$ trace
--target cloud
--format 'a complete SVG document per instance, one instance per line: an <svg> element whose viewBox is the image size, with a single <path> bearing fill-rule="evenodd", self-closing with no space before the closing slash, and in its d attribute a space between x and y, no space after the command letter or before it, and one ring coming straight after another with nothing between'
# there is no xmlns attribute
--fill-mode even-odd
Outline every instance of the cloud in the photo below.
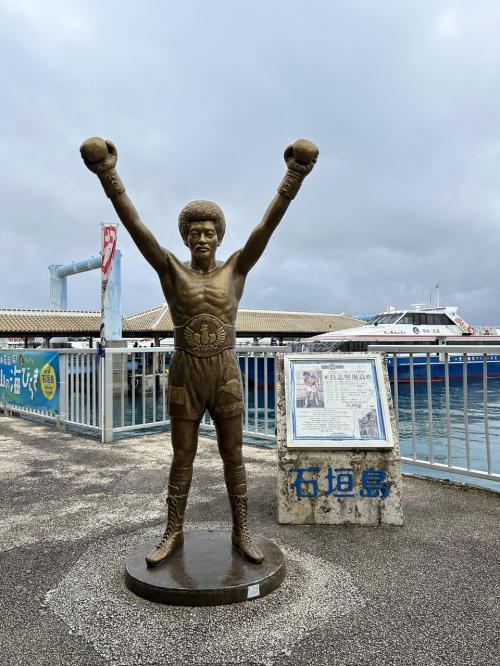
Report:
<svg viewBox="0 0 500 666"><path fill-rule="evenodd" d="M438 15L437 24L438 33L446 38L457 39L462 35L462 28L461 21L454 10L447 8Z"/></svg>
<svg viewBox="0 0 500 666"><path fill-rule="evenodd" d="M248 279L243 306L371 313L391 304L401 306L420 301L439 280L444 300L455 301L466 319L500 323L499 300L495 287L500 241L499 125L500 91L497 84L500 55L497 31L500 7L488 2L376 2L241 2L188 0L184 3L82 2L8 2L0 4L0 71L3 87L0 145L2 153L2 274L0 306L46 307L49 299L47 265L86 258L99 250L99 223L117 219L97 180L81 163L78 148L85 137L97 134L114 139L119 151L119 171L142 218L163 244L186 260L187 254L177 231L177 213L190 199L207 198L217 201L225 211L229 229L220 250L221 259L242 245L264 212L284 173L283 148L298 137L312 138L320 146L320 159ZM159 304L164 299L156 276L121 226L118 239L124 255L122 267L124 310L129 313ZM70 307L99 309L98 275L70 278Z"/></svg>

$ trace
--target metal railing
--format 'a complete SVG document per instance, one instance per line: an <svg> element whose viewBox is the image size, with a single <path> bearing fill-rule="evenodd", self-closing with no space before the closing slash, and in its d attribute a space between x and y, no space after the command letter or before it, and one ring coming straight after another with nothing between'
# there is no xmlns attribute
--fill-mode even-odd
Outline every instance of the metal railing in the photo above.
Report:
<svg viewBox="0 0 500 666"><path fill-rule="evenodd" d="M500 346L440 345L369 345L369 351L386 353L401 448L401 460L412 465L500 482Z"/></svg>
<svg viewBox="0 0 500 666"><path fill-rule="evenodd" d="M403 463L500 482L500 346L372 345L370 351L383 352L387 355ZM170 425L166 401L169 367L174 347L150 348L107 348L104 358L99 358L94 350L59 350L60 392L59 413L0 403L4 410L35 418L42 418L86 432L100 433L102 440L107 442L124 433L136 431L147 432ZM245 438L271 443L275 441L275 354L290 352L290 347L249 346L236 348L242 373L245 405L243 428ZM206 413L201 424L202 431L213 432L216 426ZM490 378L497 371L497 379Z"/></svg>
<svg viewBox="0 0 500 666"><path fill-rule="evenodd" d="M168 368L173 349L169 348L131 349L124 348L116 349L106 349L105 365L106 373L105 392L104 396L105 406L104 410L109 416L105 425L108 437L105 441L110 440L110 434L151 428L166 425L169 421L166 404L166 392L168 380Z"/></svg>
<svg viewBox="0 0 500 666"><path fill-rule="evenodd" d="M135 430L146 430L167 425L169 421L166 402L166 389L168 382L168 371L174 348L164 346L143 350L124 348L107 348L104 363L106 379L104 383L104 415L113 414L112 421L110 416L103 418L103 441L111 441L114 434ZM282 353L288 351L287 347L266 346L242 347L235 349L242 373L245 409L243 425L243 432L246 437L275 441L275 435L274 355L278 352ZM201 423L202 431L215 431L215 425L209 414L205 413Z"/></svg>
<svg viewBox="0 0 500 666"><path fill-rule="evenodd" d="M104 357L97 356L95 349L67 349L55 350L59 355L59 412L21 406L11 403L3 404L0 397L0 407L9 412L36 417L55 422L59 425L69 425L81 431L101 432L102 441L110 442L118 434L139 430L149 431L155 428L168 426L167 399L168 370L174 349L171 345L152 348L106 348ZM243 377L245 411L243 425L245 437L275 441L275 429L274 355L290 350L283 346L241 346L236 349ZM201 422L202 429L209 432L215 430L215 425L207 412Z"/></svg>
<svg viewBox="0 0 500 666"><path fill-rule="evenodd" d="M103 373L102 364L96 354L95 350L59 350L60 360L59 364L60 372L60 413L58 419L59 423L73 425L86 430L99 431L102 425L102 393Z"/></svg>

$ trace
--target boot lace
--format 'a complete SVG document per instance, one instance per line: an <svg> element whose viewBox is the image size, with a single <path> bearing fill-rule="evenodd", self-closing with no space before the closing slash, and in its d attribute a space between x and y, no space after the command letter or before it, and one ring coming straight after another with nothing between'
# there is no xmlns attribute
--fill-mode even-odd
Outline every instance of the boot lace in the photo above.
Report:
<svg viewBox="0 0 500 666"><path fill-rule="evenodd" d="M168 513L167 524L164 533L160 541L155 548L160 549L170 537L175 530L176 523L179 519L178 510L178 498L174 496L167 497Z"/></svg>
<svg viewBox="0 0 500 666"><path fill-rule="evenodd" d="M247 498L243 496L237 496L235 504L235 513L237 518L237 522L239 530L239 536L245 540L248 545L253 545L253 541L248 528L247 521L247 509L248 505Z"/></svg>

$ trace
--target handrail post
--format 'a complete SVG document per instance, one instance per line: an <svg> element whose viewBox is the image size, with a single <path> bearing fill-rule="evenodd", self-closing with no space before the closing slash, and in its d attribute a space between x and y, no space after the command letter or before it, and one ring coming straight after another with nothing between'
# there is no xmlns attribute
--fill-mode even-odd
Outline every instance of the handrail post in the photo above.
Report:
<svg viewBox="0 0 500 666"><path fill-rule="evenodd" d="M68 417L67 408L68 404L68 356L65 354L59 354L59 379L60 383L59 394L59 413L56 422L56 427L59 429L66 429L66 421Z"/></svg>
<svg viewBox="0 0 500 666"><path fill-rule="evenodd" d="M102 443L109 443L113 441L113 356L108 347L104 356L101 360L102 366L102 409Z"/></svg>

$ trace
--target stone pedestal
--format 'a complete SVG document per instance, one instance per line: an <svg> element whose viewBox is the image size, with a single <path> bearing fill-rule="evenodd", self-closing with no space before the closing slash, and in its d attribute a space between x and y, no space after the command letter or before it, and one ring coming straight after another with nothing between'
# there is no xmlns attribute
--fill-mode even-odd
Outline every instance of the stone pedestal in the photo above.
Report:
<svg viewBox="0 0 500 666"><path fill-rule="evenodd" d="M389 422L385 427L392 428L394 447L384 449L300 449L287 447L287 428L284 365L283 355L278 355L276 362L276 397L278 464L278 521L285 524L314 524L401 525L403 521L401 501L402 489L399 442L387 371L384 363L384 384L381 388L386 391L389 399Z"/></svg>
<svg viewBox="0 0 500 666"><path fill-rule="evenodd" d="M230 532L211 530L194 530L185 533L185 541L183 547L177 550L166 563L158 567L148 568L145 561L145 555L152 550L156 541L144 543L130 554L126 562L126 586L138 596L160 603L182 606L213 606L245 601L263 597L279 587L285 576L285 566L282 552L274 543L262 537L254 537L254 541L264 553L265 560L260 564L251 563L244 559L232 548Z"/></svg>

